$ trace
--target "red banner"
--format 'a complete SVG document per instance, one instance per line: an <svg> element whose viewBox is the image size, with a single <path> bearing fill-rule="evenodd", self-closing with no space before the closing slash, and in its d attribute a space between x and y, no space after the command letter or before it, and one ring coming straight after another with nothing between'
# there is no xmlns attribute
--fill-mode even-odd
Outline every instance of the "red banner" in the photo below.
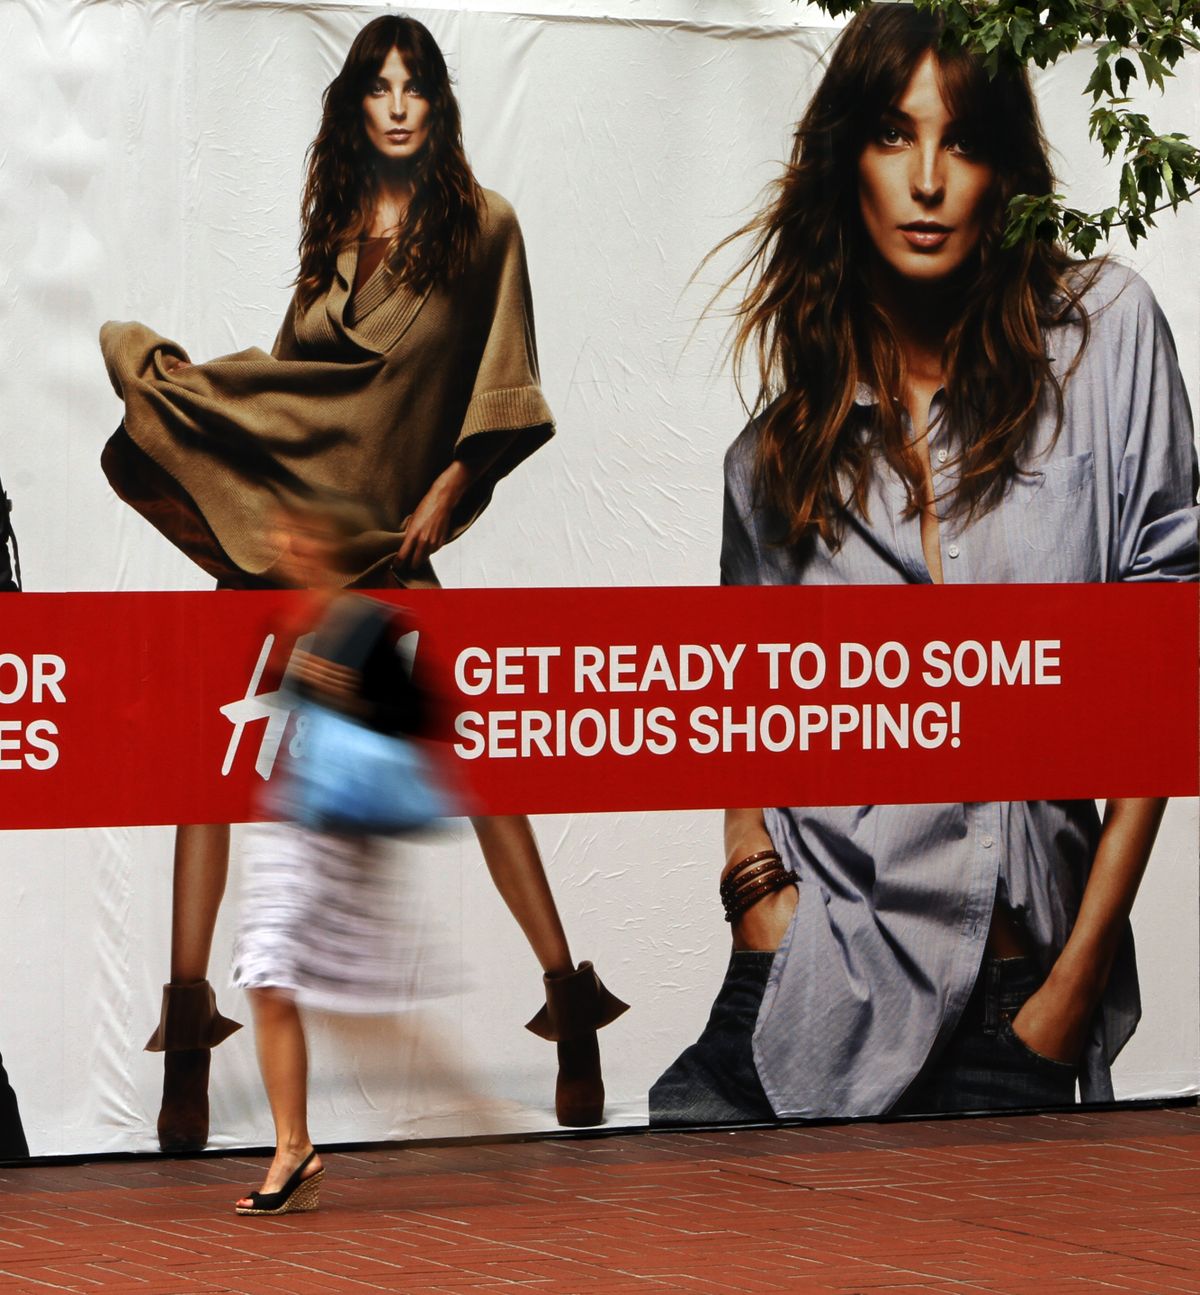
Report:
<svg viewBox="0 0 1200 1295"><path fill-rule="evenodd" d="M782 804L851 804L1197 794L1197 598L1195 585L968 586L931 587L450 590L396 594L390 601L411 608L420 627L417 668L446 698L443 740L476 808L491 812L614 811ZM290 735L290 709L263 674L269 642L291 595L232 593L9 595L0 606L0 828L24 828L247 820Z"/></svg>

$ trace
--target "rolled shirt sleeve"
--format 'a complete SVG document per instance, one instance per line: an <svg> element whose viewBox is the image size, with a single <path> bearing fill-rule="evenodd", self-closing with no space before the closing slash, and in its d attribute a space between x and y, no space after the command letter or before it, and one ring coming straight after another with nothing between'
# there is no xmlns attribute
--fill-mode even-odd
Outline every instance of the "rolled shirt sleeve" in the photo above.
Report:
<svg viewBox="0 0 1200 1295"><path fill-rule="evenodd" d="M1132 274L1121 293L1118 343L1110 348L1115 370L1127 387L1127 435L1116 471L1117 503L1118 579L1152 581L1195 580L1200 559L1197 458L1194 445L1192 416L1170 328L1148 285Z"/></svg>

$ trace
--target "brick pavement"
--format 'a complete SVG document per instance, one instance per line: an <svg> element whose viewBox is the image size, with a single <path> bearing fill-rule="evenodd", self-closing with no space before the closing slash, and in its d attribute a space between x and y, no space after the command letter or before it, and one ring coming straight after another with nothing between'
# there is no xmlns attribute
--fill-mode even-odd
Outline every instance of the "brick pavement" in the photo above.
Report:
<svg viewBox="0 0 1200 1295"><path fill-rule="evenodd" d="M265 1162L253 1157L142 1158L0 1170L0 1291L288 1294L399 1291L408 1295L542 1293L546 1295L719 1295L783 1291L814 1295L1023 1295L1200 1294L1200 1109L1169 1109L722 1132L615 1136L522 1142L399 1147L330 1153L320 1212L274 1219L238 1218L230 1209L235 1196L261 1177Z"/></svg>

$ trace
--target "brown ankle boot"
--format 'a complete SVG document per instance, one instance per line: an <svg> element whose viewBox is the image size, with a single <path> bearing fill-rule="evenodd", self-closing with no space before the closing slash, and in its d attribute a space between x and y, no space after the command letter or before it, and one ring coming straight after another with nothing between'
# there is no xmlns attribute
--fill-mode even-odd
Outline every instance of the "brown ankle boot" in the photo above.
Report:
<svg viewBox="0 0 1200 1295"><path fill-rule="evenodd" d="M574 972L560 976L544 975L547 1003L526 1026L530 1031L557 1044L559 1070L556 1086L556 1116L560 1124L571 1127L592 1127L603 1122L604 1090L596 1032L628 1010L628 1006L609 992L603 985L590 962L584 961Z"/></svg>
<svg viewBox="0 0 1200 1295"><path fill-rule="evenodd" d="M216 1008L214 991L207 980L186 983L170 983L164 986L160 1023L145 1046L147 1051L164 1053L164 1076L162 1100L157 1125L160 1148L169 1154L202 1150L208 1139L208 1081L211 1050L239 1028L241 1024L222 1016Z"/></svg>

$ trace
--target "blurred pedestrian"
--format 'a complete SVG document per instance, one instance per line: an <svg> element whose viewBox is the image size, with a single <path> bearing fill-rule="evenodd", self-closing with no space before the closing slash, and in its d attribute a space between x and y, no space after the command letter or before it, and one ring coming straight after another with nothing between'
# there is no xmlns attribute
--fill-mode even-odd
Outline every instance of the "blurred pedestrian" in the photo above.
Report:
<svg viewBox="0 0 1200 1295"><path fill-rule="evenodd" d="M250 995L259 1061L275 1127L276 1154L260 1188L237 1201L240 1214L278 1214L316 1209L323 1168L310 1139L307 1121L307 1050L301 1010L307 1008L343 1013L385 1013L402 1007L412 979L411 960L420 954L399 940L399 896L393 861L386 843L370 835L316 831L289 821L249 826L244 839L245 883L235 954L234 981ZM283 685L302 701L337 712L376 732L413 737L425 726L425 705L411 678L411 656L401 641L409 628L405 615L387 604L341 591L340 546L363 528L356 507L316 507L281 511L277 532L281 579L307 591L289 632L279 633L269 670L279 670L299 631L316 628L310 650L291 649ZM357 667L339 660L352 639Z"/></svg>

